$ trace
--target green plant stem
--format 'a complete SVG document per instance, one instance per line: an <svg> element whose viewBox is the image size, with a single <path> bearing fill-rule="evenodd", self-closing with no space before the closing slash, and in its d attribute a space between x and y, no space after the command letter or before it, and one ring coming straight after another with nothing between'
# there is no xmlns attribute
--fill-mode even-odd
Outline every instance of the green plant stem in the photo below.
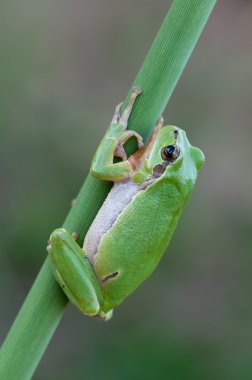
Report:
<svg viewBox="0 0 252 380"><path fill-rule="evenodd" d="M134 82L142 87L143 93L139 98L129 122L129 127L147 138L154 126L157 119L162 113L204 26L217 0L174 0L172 5L144 62ZM30 379L46 348L62 316L68 302L65 296L55 281L52 275L49 259L47 258L34 283L2 347L0 362L0 378L5 380L12 379ZM88 176L82 187L75 203L65 220L64 227L71 232L77 232L79 236L79 243L81 243L95 215L102 204L111 185ZM128 149L132 152L132 144Z"/></svg>

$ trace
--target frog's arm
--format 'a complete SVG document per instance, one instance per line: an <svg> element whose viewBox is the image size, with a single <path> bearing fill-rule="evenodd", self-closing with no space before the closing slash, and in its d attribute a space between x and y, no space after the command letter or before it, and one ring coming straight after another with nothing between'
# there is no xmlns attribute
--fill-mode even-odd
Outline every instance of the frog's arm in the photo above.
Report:
<svg viewBox="0 0 252 380"><path fill-rule="evenodd" d="M127 123L133 107L136 98L141 93L141 89L138 86L133 89L127 106L122 115L120 113L121 103L117 106L111 123L94 156L91 165L90 173L94 176L100 179L112 181L119 181L129 176L131 168L124 150L123 145L130 137L134 136L137 140L139 148L143 147L142 137L138 134L136 132L127 130ZM123 161L116 163L112 163L115 156L122 158Z"/></svg>

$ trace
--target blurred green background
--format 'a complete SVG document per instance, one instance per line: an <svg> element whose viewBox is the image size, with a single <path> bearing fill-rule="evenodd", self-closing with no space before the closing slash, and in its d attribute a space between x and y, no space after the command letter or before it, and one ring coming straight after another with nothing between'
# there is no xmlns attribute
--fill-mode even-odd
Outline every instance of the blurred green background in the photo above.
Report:
<svg viewBox="0 0 252 380"><path fill-rule="evenodd" d="M105 323L83 316L72 306L68 307L63 319L33 379L169 379L173 380L208 379L252 379L252 300L251 210L252 179L251 175L252 57L251 35L252 31L252 1L224 0L218 3L164 114L166 121L187 130L190 141L204 150L207 161L165 257L152 277L117 309L111 322ZM0 222L0 300L1 314L0 335L2 340L9 328L46 256L45 246L50 232L61 224L88 171L91 158L111 118L115 105L124 98L155 36L171 2L143 0L122 2L112 1L60 1L2 0L0 8L0 33L1 47L0 70L0 182L1 209Z"/></svg>

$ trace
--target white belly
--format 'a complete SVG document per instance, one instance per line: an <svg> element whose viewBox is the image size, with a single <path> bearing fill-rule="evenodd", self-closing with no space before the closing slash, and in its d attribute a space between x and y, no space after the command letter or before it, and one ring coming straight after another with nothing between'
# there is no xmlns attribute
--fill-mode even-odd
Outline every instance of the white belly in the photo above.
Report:
<svg viewBox="0 0 252 380"><path fill-rule="evenodd" d="M138 185L129 180L119 183L115 183L95 218L86 235L83 246L83 250L88 257L91 262L94 262L95 255L97 252L101 238L112 226L118 217L125 208L131 201L134 195L138 193L140 189Z"/></svg>

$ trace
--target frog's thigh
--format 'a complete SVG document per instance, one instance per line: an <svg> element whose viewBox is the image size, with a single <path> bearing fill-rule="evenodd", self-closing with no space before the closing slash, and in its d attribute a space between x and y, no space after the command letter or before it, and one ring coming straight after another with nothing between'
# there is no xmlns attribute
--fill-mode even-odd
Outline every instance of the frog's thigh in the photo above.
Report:
<svg viewBox="0 0 252 380"><path fill-rule="evenodd" d="M84 252L65 229L61 228L54 231L50 238L50 245L48 249L52 261L55 277L56 279L71 302L75 304L84 314L91 315L95 315L99 313L103 299L100 287L92 267L88 260L84 255Z"/></svg>

